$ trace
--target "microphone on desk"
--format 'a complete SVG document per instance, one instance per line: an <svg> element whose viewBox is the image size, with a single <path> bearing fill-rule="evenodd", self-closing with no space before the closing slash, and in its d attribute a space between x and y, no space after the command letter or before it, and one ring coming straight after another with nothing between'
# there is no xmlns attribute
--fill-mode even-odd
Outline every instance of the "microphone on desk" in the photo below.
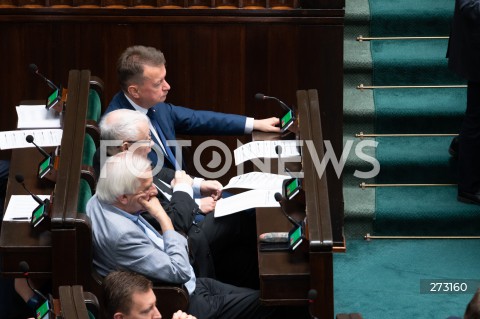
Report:
<svg viewBox="0 0 480 319"><path fill-rule="evenodd" d="M284 203L285 199L282 195L281 193L277 192L274 195L275 199L279 204L283 213L288 220L295 226L297 227L301 227L301 223L300 223L287 214L285 209L284 207Z"/></svg>
<svg viewBox="0 0 480 319"><path fill-rule="evenodd" d="M39 205L46 205L46 202L40 198L36 195L29 191L26 187L24 181L24 176L20 174L16 174L15 177L16 181L22 185L23 187L33 198Z"/></svg>
<svg viewBox="0 0 480 319"><path fill-rule="evenodd" d="M49 217L48 213L50 205L50 201L47 197L44 201L39 197L31 192L27 189L24 183L24 179L23 175L17 174L15 176L16 181L22 185L24 189L28 192L39 205L32 211L32 217L30 223L33 228L35 228L39 225L45 220L49 221Z"/></svg>
<svg viewBox="0 0 480 319"><path fill-rule="evenodd" d="M56 174L59 157L54 154L50 154L48 153L34 142L34 137L31 135L27 135L25 140L29 143L32 143L43 156L44 154L44 159L39 163L38 176L41 180L44 178L52 182L56 183Z"/></svg>
<svg viewBox="0 0 480 319"><path fill-rule="evenodd" d="M49 308L52 309L51 305L50 304L50 300L38 290L32 287L29 280L29 264L25 261L20 261L19 264L19 268L26 280L28 287L36 294L42 298L49 303Z"/></svg>
<svg viewBox="0 0 480 319"><path fill-rule="evenodd" d="M282 149L283 150L281 145L276 145L275 147L275 151L278 156L279 163L281 160L282 162L282 156L281 158L282 153ZM283 165L284 169L285 172L292 178L296 178L288 168Z"/></svg>
<svg viewBox="0 0 480 319"><path fill-rule="evenodd" d="M34 137L31 135L27 135L26 137L26 141L29 143L33 144L40 152L41 153L46 157L51 157L51 155L47 153L44 149L37 145L34 141Z"/></svg>
<svg viewBox="0 0 480 319"><path fill-rule="evenodd" d="M258 100L261 100L272 99L278 102L280 105L286 112L280 119L280 130L282 133L287 132L288 128L295 122L296 118L294 113L292 109L285 103L279 99L275 97L267 96L261 93L257 93L254 97Z"/></svg>
<svg viewBox="0 0 480 319"><path fill-rule="evenodd" d="M32 73L36 74L37 75L43 79L47 84L49 87L55 90L59 90L59 87L55 85L52 81L48 79L43 75L39 72L39 69L37 65L32 63L28 66Z"/></svg>
<svg viewBox="0 0 480 319"><path fill-rule="evenodd" d="M270 99L274 100L278 103L280 104L280 105L285 111L290 112L293 114L293 110L285 103L279 99L275 97L267 96L261 93L257 93L256 95L255 93L255 99L260 100L265 100Z"/></svg>

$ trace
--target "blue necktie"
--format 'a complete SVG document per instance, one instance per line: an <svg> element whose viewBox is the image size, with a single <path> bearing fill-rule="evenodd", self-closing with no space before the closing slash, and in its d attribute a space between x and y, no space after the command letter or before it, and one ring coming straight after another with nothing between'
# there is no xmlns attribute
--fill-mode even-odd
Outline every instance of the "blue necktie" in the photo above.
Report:
<svg viewBox="0 0 480 319"><path fill-rule="evenodd" d="M154 113L155 111L151 108L150 108L147 113L148 118L149 117L150 121L157 132L161 140L161 143L164 147L164 156L172 165L175 169L180 169L176 163L176 159L173 153L168 145L167 145L165 136L158 123L155 118ZM156 140L155 135L152 137ZM159 144L158 141L156 141L158 145Z"/></svg>

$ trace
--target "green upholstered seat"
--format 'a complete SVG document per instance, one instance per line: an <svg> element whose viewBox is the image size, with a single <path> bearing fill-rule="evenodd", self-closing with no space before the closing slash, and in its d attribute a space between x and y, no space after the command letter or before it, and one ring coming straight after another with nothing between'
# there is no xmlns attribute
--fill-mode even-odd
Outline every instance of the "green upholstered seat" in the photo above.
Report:
<svg viewBox="0 0 480 319"><path fill-rule="evenodd" d="M95 143L93 139L89 134L85 134L84 142L84 146L82 158L82 164L85 165L89 166L93 166L93 158L96 151L96 147Z"/></svg>
<svg viewBox="0 0 480 319"><path fill-rule="evenodd" d="M98 122L100 119L102 109L101 100L99 95L97 91L93 89L89 89L88 106L86 120L92 120L96 122Z"/></svg>
<svg viewBox="0 0 480 319"><path fill-rule="evenodd" d="M86 205L88 201L92 196L92 189L91 189L89 184L85 179L81 178L80 181L80 185L78 195L77 211L80 213L86 213Z"/></svg>

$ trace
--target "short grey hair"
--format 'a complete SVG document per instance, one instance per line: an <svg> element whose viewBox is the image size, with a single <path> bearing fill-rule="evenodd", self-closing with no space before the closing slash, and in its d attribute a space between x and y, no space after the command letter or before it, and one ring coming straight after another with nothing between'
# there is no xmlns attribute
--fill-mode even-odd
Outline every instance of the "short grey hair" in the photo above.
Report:
<svg viewBox="0 0 480 319"><path fill-rule="evenodd" d="M122 53L117 62L117 72L120 85L122 90L126 92L128 87L131 83L135 83L139 84L143 83L143 79L144 65L155 66L161 66L166 64L165 58L162 52L153 47L149 47L137 45L128 48Z"/></svg>
<svg viewBox="0 0 480 319"><path fill-rule="evenodd" d="M127 109L119 109L108 113L102 117L99 126L101 133L101 140L111 140L134 141L137 139L140 133L140 127L143 125L149 125L149 120L146 115L138 111Z"/></svg>
<svg viewBox="0 0 480 319"><path fill-rule="evenodd" d="M142 156L137 155L132 152L124 151L108 158L102 168L100 176L97 183L96 193L99 200L102 202L109 204L114 204L119 196L126 195L135 194L138 188L141 184L141 179L149 177L145 173L151 170L151 164L150 160Z"/></svg>

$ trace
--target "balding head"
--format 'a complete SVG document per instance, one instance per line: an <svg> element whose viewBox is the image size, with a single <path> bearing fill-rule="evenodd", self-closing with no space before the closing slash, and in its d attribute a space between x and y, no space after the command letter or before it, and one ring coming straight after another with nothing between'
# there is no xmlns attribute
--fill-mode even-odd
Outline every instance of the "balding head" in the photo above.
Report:
<svg viewBox="0 0 480 319"><path fill-rule="evenodd" d="M99 125L101 132L101 140L113 140L134 141L145 138L140 136L145 130L145 128L149 128L149 121L147 116L137 111L126 109L119 109L108 113L103 117Z"/></svg>

